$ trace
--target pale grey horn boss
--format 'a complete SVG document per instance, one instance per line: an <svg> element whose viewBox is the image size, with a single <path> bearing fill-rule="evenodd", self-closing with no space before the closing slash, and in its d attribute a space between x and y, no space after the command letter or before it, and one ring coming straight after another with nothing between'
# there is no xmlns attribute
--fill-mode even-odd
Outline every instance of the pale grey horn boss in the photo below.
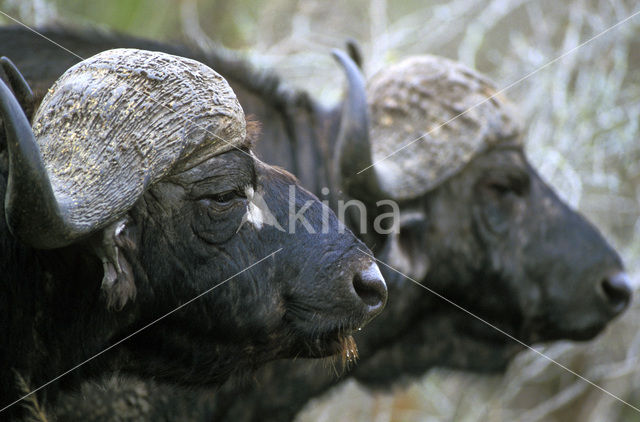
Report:
<svg viewBox="0 0 640 422"><path fill-rule="evenodd" d="M167 60L162 54L130 49L113 49L97 55L74 66L57 81L43 100L33 119L33 132L18 103L5 105L8 116L3 116L7 127L10 168L8 189L5 200L7 219L11 232L24 242L38 248L57 248L68 244L116 221L138 198L146 187L162 177L172 164L205 144L215 144L209 151L211 156L240 144L246 135L242 109L230 88L223 78L200 63L189 59ZM141 115L155 123L151 125L135 125ZM95 138L106 142L91 142ZM3 95L3 102L11 96Z"/></svg>

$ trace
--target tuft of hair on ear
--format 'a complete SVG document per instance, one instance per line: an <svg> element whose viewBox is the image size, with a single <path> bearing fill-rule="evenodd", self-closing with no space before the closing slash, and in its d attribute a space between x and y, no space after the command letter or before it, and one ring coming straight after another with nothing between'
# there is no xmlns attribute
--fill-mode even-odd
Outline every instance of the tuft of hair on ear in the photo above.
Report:
<svg viewBox="0 0 640 422"><path fill-rule="evenodd" d="M135 284L132 270L127 260L123 257L121 252L118 252L117 259L119 269L110 263L103 265L105 271L102 284L102 291L105 295L108 309L121 310L129 300L134 300L137 292Z"/></svg>
<svg viewBox="0 0 640 422"><path fill-rule="evenodd" d="M92 243L94 251L103 264L103 269L104 273L101 286L102 291L105 296L108 309L120 310L130 301L134 300L137 292L132 267L123 253L123 249L131 250L136 247L134 243L127 235L126 225L129 221L126 217L115 222L103 229L101 235L94 239Z"/></svg>
<svg viewBox="0 0 640 422"><path fill-rule="evenodd" d="M246 136L247 146L251 149L253 149L258 141L262 133L262 123L256 119L255 115L248 115L246 118Z"/></svg>

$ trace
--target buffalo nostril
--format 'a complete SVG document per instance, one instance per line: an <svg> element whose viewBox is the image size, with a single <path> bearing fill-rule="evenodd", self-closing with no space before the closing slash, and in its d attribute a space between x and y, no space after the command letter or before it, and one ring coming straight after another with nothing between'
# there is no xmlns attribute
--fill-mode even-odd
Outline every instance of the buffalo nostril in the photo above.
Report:
<svg viewBox="0 0 640 422"><path fill-rule="evenodd" d="M356 293L365 304L374 309L382 309L387 299L387 288L383 277L379 270L378 266L374 263L367 269L356 273L353 278L353 286Z"/></svg>
<svg viewBox="0 0 640 422"><path fill-rule="evenodd" d="M606 301L611 310L612 311L617 314L623 311L627 307L631 300L632 292L630 280L626 273L620 272L605 278L601 282L601 290Z"/></svg>

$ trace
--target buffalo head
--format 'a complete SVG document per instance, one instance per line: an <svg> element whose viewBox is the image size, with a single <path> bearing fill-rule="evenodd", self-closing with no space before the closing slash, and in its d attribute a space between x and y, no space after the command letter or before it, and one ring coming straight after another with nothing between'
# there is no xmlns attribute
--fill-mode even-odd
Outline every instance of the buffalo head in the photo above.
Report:
<svg viewBox="0 0 640 422"><path fill-rule="evenodd" d="M371 131L341 138L336 160L340 184L349 196L363 200L371 211L378 200L392 197L399 205L400 213L395 232L389 235L364 234L369 243L384 249L375 257L525 343L562 339L586 340L594 336L627 307L632 293L620 258L594 226L560 199L527 161L523 148L520 127L509 103L486 78L460 64L443 58L423 56L413 57L380 72L367 84L368 108L371 113ZM471 369L501 369L519 345L484 322L474 321L470 315L456 316L463 311L425 291L418 295L409 281L388 268L384 269L393 299L384 316L372 329L389 336L386 344L374 341L370 353L380 355L357 368L358 376L366 378L395 378L404 372L420 373L432 365L447 365ZM478 353L480 343L494 353ZM410 352L423 343L422 354ZM362 115L365 106L352 107Z"/></svg>
<svg viewBox="0 0 640 422"><path fill-rule="evenodd" d="M2 272L8 280L1 295L14 311L0 318L3 340L0 347L3 403L16 397L13 370L37 386L140 328L146 329L123 343L107 364L92 361L83 374L95 374L110 367L183 384L218 384L235 371L254 367L270 359L298 356L319 357L339 353L353 356L351 333L380 312L386 300L386 286L375 263L359 251L365 247L349 232L344 231L334 215L287 173L258 161L251 152L242 109L225 80L211 69L192 60L157 52L121 49L103 52L71 68L54 84L35 114L32 130L18 102L4 83L0 83L0 107L8 141L0 156L4 202ZM21 99L29 98L29 87L6 58L1 61ZM306 208L304 224L288 215Z"/></svg>

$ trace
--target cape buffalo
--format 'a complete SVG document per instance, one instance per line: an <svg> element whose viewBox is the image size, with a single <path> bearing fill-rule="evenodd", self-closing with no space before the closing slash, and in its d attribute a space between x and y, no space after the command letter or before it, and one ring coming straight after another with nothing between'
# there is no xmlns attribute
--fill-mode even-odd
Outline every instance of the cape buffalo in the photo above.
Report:
<svg viewBox="0 0 640 422"><path fill-rule="evenodd" d="M434 365L487 372L500 371L523 345L508 337L504 332L527 344L559 339L588 340L600 332L610 320L625 310L631 299L631 288L619 256L588 221L561 201L526 160L519 122L510 104L485 77L459 63L441 57L415 56L383 70L369 81L367 88L368 107L345 106L351 122L361 122L363 110L372 112L369 131L350 130L339 139L335 164L340 176L335 178L348 195L373 205L380 199L392 197L400 204L399 230L383 237L369 231L365 237L380 260L389 289L390 301L385 312L363 333L356 335L360 353L358 365L337 379L325 370L298 362L273 362L257 371L256 382L244 388L242 396L231 385L216 394L207 408L212 420L247 421L292 420L305 403L349 375L371 388L384 388L421 375ZM353 63L346 63L353 88L362 85ZM367 224L371 223L376 207L370 206ZM482 322L466 313L453 303L482 318ZM431 289L430 293L415 285L414 280ZM359 225L357 218L350 223L355 230Z"/></svg>
<svg viewBox="0 0 640 422"><path fill-rule="evenodd" d="M357 198L367 204L367 217L351 214L347 224L358 231L362 222L368 230L358 233L376 252L376 257L524 342L591 338L626 307L630 299L630 289L620 259L594 227L569 208L549 188L525 159L519 125L509 104L484 77L457 63L438 58L416 58L386 70L372 80L366 93L359 73L344 55L339 57L350 79L350 92L341 114L318 106L304 93L292 93L273 77L264 78L235 61L223 60L213 52L193 52L194 56L209 56L223 73L228 70L234 90L247 93L243 107L266 124L262 150L288 169L300 173L304 182L318 193L327 185L332 195L342 190L347 198ZM367 384L385 387L404 377L418 375L435 365L482 371L500 371L522 346L443 300L422 290L397 272L383 266L392 297L386 312L374 322L375 329L359 335L360 365L349 373ZM230 385L217 394L213 408L216 419L245 420L273 415L274 420L289 420L308 399L338 382L327 369L310 370L306 362L271 363L256 374L258 382L247 387L243 394ZM46 80L49 70L57 63L55 47L21 31L0 31L0 38L20 40L22 61L34 82ZM44 33L72 50L81 51L144 42L133 38L53 30ZM401 211L398 230L384 236L371 230L374 219L382 210L375 205L382 198L396 199ZM378 163L382 158L434 129L425 139ZM483 104L446 126L437 127L483 100ZM44 63L35 52L35 44L51 62ZM156 43L158 49L180 48ZM367 123L368 108L372 114L371 128ZM284 131L288 137L269 137ZM282 139L289 142L282 153ZM317 161L307 168L309 157Z"/></svg>
<svg viewBox="0 0 640 422"><path fill-rule="evenodd" d="M322 357L339 353L351 358L355 352L351 334L380 312L386 300L386 287L376 264L361 251L367 249L312 195L300 187L292 175L260 162L251 151L251 136L247 135L243 110L225 79L208 67L193 60L157 52L129 49L107 50L70 68L50 89L35 113L32 130L16 98L4 83L0 81L0 109L7 137L0 145L0 193L4 199L0 224L0 271L4 278L0 293L0 415L3 420L25 417L30 412L41 412L43 403L83 380L115 370L183 385L216 386L235 373L253 369L266 361L286 357ZM310 233L297 221L285 231L264 223L261 213L269 211L284 226L289 213L307 206L307 223L315 227L328 219L329 233ZM0 61L22 103L28 104L32 93L13 64L4 57ZM255 198L260 197L263 209L253 209ZM31 392L45 386L35 397Z"/></svg>

